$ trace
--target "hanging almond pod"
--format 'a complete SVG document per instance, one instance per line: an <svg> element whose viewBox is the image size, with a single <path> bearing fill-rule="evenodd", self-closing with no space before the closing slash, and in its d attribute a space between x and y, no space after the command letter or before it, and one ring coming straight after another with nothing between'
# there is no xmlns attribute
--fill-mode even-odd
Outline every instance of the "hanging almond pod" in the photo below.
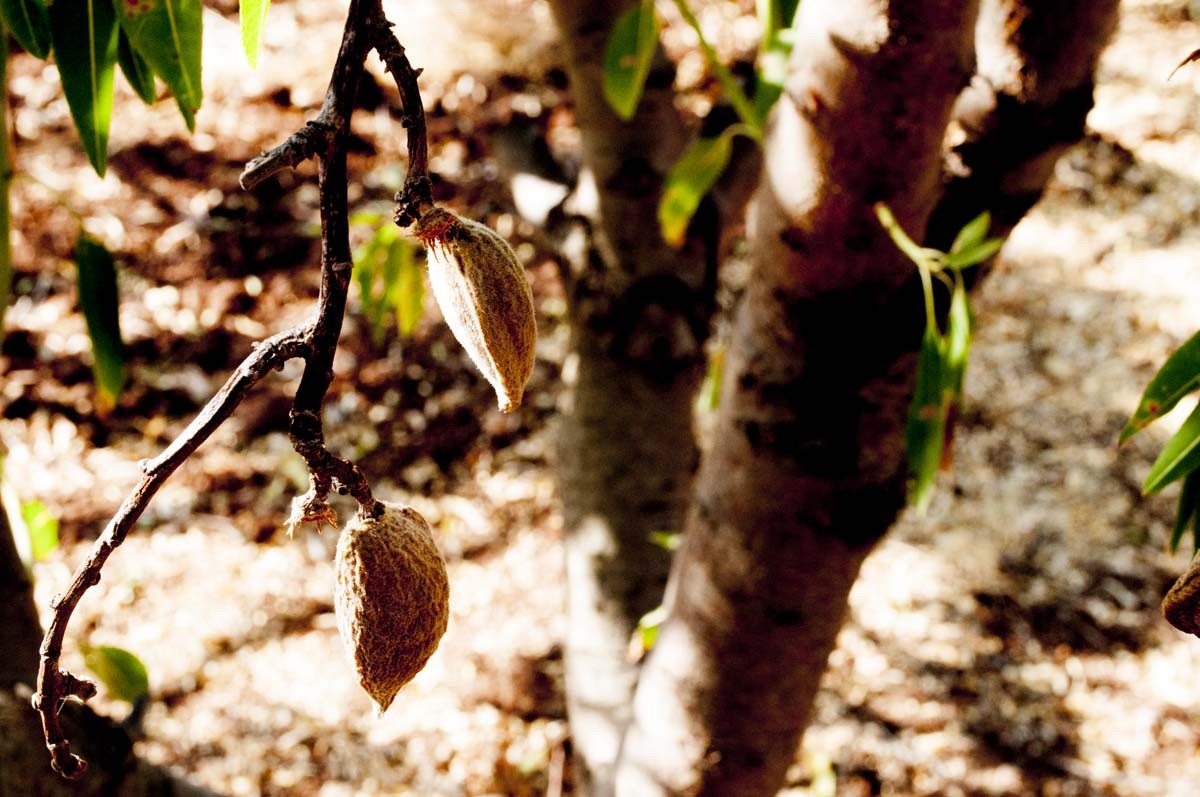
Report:
<svg viewBox="0 0 1200 797"><path fill-rule="evenodd" d="M511 412L519 406L525 386L533 370L536 330L532 294L522 267L507 241L485 225L435 207L418 220L415 233L427 247L430 282L442 313L456 338L495 390L501 412Z"/></svg>
<svg viewBox="0 0 1200 797"><path fill-rule="evenodd" d="M410 507L385 503L379 518L357 514L339 536L336 554L334 600L338 631L358 674L360 684L376 704L380 715L388 708L398 691L421 670L436 649L448 623L448 582L445 564L424 518Z"/></svg>

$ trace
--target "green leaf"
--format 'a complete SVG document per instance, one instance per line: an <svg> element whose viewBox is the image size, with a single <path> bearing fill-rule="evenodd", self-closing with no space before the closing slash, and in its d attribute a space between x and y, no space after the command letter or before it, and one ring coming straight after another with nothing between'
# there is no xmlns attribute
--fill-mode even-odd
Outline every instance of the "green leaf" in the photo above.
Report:
<svg viewBox="0 0 1200 797"><path fill-rule="evenodd" d="M1170 541L1169 548L1171 553L1175 553L1184 533L1190 525L1193 529L1193 549L1200 548L1200 536L1196 535L1197 523L1200 519L1196 516L1200 511L1200 470L1194 470L1185 477L1180 494L1175 525Z"/></svg>
<svg viewBox="0 0 1200 797"><path fill-rule="evenodd" d="M953 254L982 243L990 226L990 213L985 210L962 227L952 243L949 253Z"/></svg>
<svg viewBox="0 0 1200 797"><path fill-rule="evenodd" d="M725 355L725 349L724 345L715 346L709 356L704 380L697 395L696 410L700 412L712 412L718 408L720 401Z"/></svg>
<svg viewBox="0 0 1200 797"><path fill-rule="evenodd" d="M115 14L111 0L57 0L49 7L49 20L55 54L63 88L71 114L90 162L98 174L103 176L106 165L108 134L112 105L114 72L118 44Z"/></svg>
<svg viewBox="0 0 1200 797"><path fill-rule="evenodd" d="M678 549L682 541L682 536L680 532L659 530L651 532L649 536L650 542L669 552L674 552Z"/></svg>
<svg viewBox="0 0 1200 797"><path fill-rule="evenodd" d="M126 33L121 29L118 39L118 63L127 81L141 100L147 105L153 105L157 99L155 79L153 71L148 63L134 51Z"/></svg>
<svg viewBox="0 0 1200 797"><path fill-rule="evenodd" d="M889 207L881 201L872 206L879 221L895 245L915 264L919 267L935 271L939 269L945 257L944 253L938 250L921 246L912 240L900 224Z"/></svg>
<svg viewBox="0 0 1200 797"><path fill-rule="evenodd" d="M702 138L693 143L672 168L666 178L663 192L658 208L658 216L664 240L669 244L677 247L682 244L689 223L703 198L715 183L728 163L732 149L732 127L716 138Z"/></svg>
<svg viewBox="0 0 1200 797"><path fill-rule="evenodd" d="M909 499L921 514L925 511L931 498L942 456L946 413L943 398L943 366L945 341L935 327L927 326L919 354L914 395L910 405L906 429L906 452L910 474Z"/></svg>
<svg viewBox="0 0 1200 797"><path fill-rule="evenodd" d="M1171 355L1146 388L1134 413L1119 436L1122 443L1174 408L1180 399L1200 387L1200 332L1198 332Z"/></svg>
<svg viewBox="0 0 1200 797"><path fill-rule="evenodd" d="M176 104L185 122L185 125L190 133L195 131L195 117L194 112L185 106L182 101L176 98Z"/></svg>
<svg viewBox="0 0 1200 797"><path fill-rule="evenodd" d="M45 59L49 54L51 47L51 34L46 4L41 0L0 0L0 19L8 30L26 51L38 58Z"/></svg>
<svg viewBox="0 0 1200 797"><path fill-rule="evenodd" d="M954 401L961 395L972 334L972 318L967 293L963 282L961 278L955 280L951 301L947 319L947 331L945 339L945 368L942 377L943 391L951 396Z"/></svg>
<svg viewBox="0 0 1200 797"><path fill-rule="evenodd" d="M950 269L958 271L985 261L1001 249L1005 239L993 238L970 245L957 252L951 252L946 257L945 266Z"/></svg>
<svg viewBox="0 0 1200 797"><path fill-rule="evenodd" d="M632 118L642 94L657 43L657 21L652 0L643 0L619 16L610 34L605 51L603 87L605 98L619 117L625 120Z"/></svg>
<svg viewBox="0 0 1200 797"><path fill-rule="evenodd" d="M639 620L638 625L643 651L649 651L654 647L660 630L667 617L667 611L665 606L660 605L644 615Z"/></svg>
<svg viewBox="0 0 1200 797"><path fill-rule="evenodd" d="M128 36L134 50L149 63L156 75L165 82L176 99L190 130L194 127L193 113L200 107L202 99L201 68L202 28L202 6L200 0L122 0L119 4L121 26Z"/></svg>
<svg viewBox="0 0 1200 797"><path fill-rule="evenodd" d="M123 649L109 646L100 646L94 647L83 645L84 660L87 666L116 698L132 704L149 692L148 674L145 665L133 654Z"/></svg>
<svg viewBox="0 0 1200 797"><path fill-rule="evenodd" d="M78 277L79 304L85 318L93 350L93 366L102 411L114 405L125 382L124 353L119 324L119 302L116 269L113 257L103 245L88 236L81 230L75 249Z"/></svg>
<svg viewBox="0 0 1200 797"><path fill-rule="evenodd" d="M271 0L239 0L239 14L243 47L248 62L251 68L256 68L258 55L263 35L265 20Z"/></svg>
<svg viewBox="0 0 1200 797"><path fill-rule="evenodd" d="M771 109L781 94L786 77L793 40L790 34L799 5L798 0L758 0L757 5L758 14L763 33L761 47L757 65L757 79L754 98L755 115L761 120L765 120Z"/></svg>
<svg viewBox="0 0 1200 797"><path fill-rule="evenodd" d="M1187 418L1177 432L1167 443L1152 467L1143 485L1143 494L1151 494L1157 492L1168 484L1200 466L1200 405L1198 405Z"/></svg>
<svg viewBox="0 0 1200 797"><path fill-rule="evenodd" d="M32 501L22 504L21 509L21 515L28 533L31 555L34 561L41 561L59 546L58 520L45 505L38 501Z"/></svg>
<svg viewBox="0 0 1200 797"><path fill-rule="evenodd" d="M406 240L398 236L390 247L389 260L395 263L395 270L389 293L390 305L394 308L397 328L402 337L410 337L424 313L424 290L423 273L413 255L413 246Z"/></svg>
<svg viewBox="0 0 1200 797"><path fill-rule="evenodd" d="M740 84L727 67L719 59L715 50L705 37L698 20L686 0L675 0L675 4L684 20L691 26L697 35L701 51L724 93L745 126L750 137L761 143L762 139L762 127L764 118L747 97Z"/></svg>
<svg viewBox="0 0 1200 797"><path fill-rule="evenodd" d="M370 323L376 345L383 343L389 319L393 318L402 337L410 335L423 314L424 300L423 272L414 259L412 243L400 236L394 225L388 224L378 228L370 240L354 253L354 279L358 285L363 313Z"/></svg>

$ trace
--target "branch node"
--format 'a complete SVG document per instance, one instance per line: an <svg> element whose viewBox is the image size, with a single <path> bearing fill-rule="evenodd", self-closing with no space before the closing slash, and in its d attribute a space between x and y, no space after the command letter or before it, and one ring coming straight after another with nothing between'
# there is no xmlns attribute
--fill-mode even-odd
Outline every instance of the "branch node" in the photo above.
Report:
<svg viewBox="0 0 1200 797"><path fill-rule="evenodd" d="M85 702L96 696L98 687L92 681L78 677L68 671L60 670L59 674L61 691L60 700L67 697L76 697Z"/></svg>

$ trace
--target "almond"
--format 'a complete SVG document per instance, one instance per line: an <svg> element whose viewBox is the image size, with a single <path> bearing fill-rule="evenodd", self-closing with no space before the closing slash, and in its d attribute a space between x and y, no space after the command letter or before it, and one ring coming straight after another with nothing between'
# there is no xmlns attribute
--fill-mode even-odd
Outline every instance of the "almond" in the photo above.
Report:
<svg viewBox="0 0 1200 797"><path fill-rule="evenodd" d="M357 514L340 535L336 551L334 601L338 630L358 674L361 686L375 702L380 715L388 708L398 691L420 671L436 649L448 623L448 582L445 564L424 518L410 507L385 502L378 518Z"/></svg>
<svg viewBox="0 0 1200 797"><path fill-rule="evenodd" d="M532 294L523 269L512 249L502 237L481 223L435 208L421 217L416 224L416 234L427 247L430 282L442 313L456 338L496 392L500 411L511 412L519 406L525 386L533 370L536 329Z"/></svg>

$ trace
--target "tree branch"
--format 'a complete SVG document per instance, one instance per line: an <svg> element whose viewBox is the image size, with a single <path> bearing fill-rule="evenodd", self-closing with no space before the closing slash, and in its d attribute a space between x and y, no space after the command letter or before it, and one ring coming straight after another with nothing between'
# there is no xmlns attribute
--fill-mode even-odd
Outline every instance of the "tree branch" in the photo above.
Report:
<svg viewBox="0 0 1200 797"><path fill-rule="evenodd" d="M394 216L395 223L403 228L411 225L433 206L431 182L428 173L428 154L426 128L422 102L417 84L417 80L422 71L411 66L403 47L392 32L390 23L383 19L381 24L376 26L373 46L396 83L404 112L402 123L408 131L408 142L409 165L405 183L395 197L396 205Z"/></svg>
<svg viewBox="0 0 1200 797"><path fill-rule="evenodd" d="M352 264L348 226L346 144L359 83L368 51L376 48L396 79L405 113L411 164L408 178L397 199L406 214L422 212L432 206L427 167L427 149L424 116L416 81L419 71L412 68L382 11L380 0L351 0L341 45L320 114L279 146L249 163L239 179L249 189L276 173L315 155L319 160L320 215L322 224L321 287L315 319L276 335L257 345L196 419L160 456L143 464L143 477L105 529L86 561L78 568L67 591L53 600L53 616L42 643L38 685L32 704L40 714L53 769L69 779L80 777L87 764L71 751L57 714L62 702L71 696L85 700L96 694L96 686L59 668L64 636L74 609L85 592L100 581L101 569L110 555L122 542L161 485L232 413L256 383L291 357L304 357L306 365L292 405L290 439L310 470L311 489L294 503L291 523L331 521L335 515L325 502L331 488L353 495L364 511L376 514L381 510L363 473L354 465L325 449L320 409L332 379L332 364L344 316Z"/></svg>
<svg viewBox="0 0 1200 797"><path fill-rule="evenodd" d="M288 359L302 355L308 347L312 329L311 324L305 324L278 334L257 345L220 390L180 436L157 458L143 463L143 476L97 541L90 555L76 571L67 590L52 600L53 616L40 648L40 662L37 691L33 698L33 706L41 715L43 731L55 771L70 779L78 777L86 767L85 762L71 752L58 718L59 704L68 697L89 698L96 693L95 685L58 668L64 636L74 609L85 592L100 581L102 567L113 551L120 545L163 483L231 414L257 382Z"/></svg>

